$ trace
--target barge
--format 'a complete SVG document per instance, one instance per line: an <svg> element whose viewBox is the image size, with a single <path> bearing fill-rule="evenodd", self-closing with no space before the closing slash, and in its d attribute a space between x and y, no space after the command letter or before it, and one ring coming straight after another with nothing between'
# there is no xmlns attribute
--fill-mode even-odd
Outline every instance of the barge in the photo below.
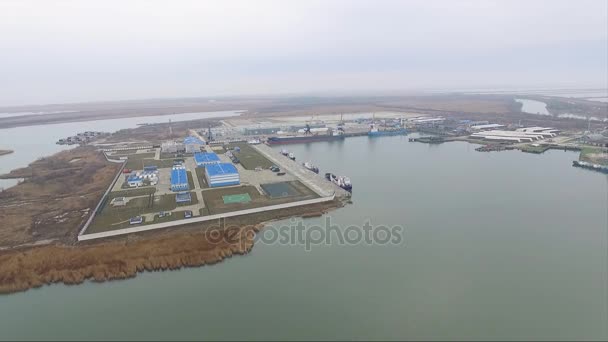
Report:
<svg viewBox="0 0 608 342"><path fill-rule="evenodd" d="M582 161L573 161L573 166L600 172L608 174L608 166L596 164L594 164Z"/></svg>
<svg viewBox="0 0 608 342"><path fill-rule="evenodd" d="M344 134L343 130L339 129L335 130L328 129L323 132L313 133L308 128L303 134L289 135L270 136L267 140L268 145L290 144L299 143L304 143L324 141L331 141L340 140L344 139Z"/></svg>

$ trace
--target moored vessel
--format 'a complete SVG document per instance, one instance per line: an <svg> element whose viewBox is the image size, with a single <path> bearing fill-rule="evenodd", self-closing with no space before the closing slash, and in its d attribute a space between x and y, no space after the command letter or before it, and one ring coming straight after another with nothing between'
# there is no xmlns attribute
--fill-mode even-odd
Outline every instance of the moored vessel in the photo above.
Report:
<svg viewBox="0 0 608 342"><path fill-rule="evenodd" d="M310 162L306 162L301 164L307 169L313 172L318 174L319 172L319 168L314 165Z"/></svg>
<svg viewBox="0 0 608 342"><path fill-rule="evenodd" d="M299 143L303 143L323 141L327 141L340 140L344 139L344 133L342 129L333 130L331 129L327 129L320 132L311 132L311 130L307 128L302 134L290 135L281 135L269 137L266 142L270 145L286 144Z"/></svg>
<svg viewBox="0 0 608 342"><path fill-rule="evenodd" d="M582 161L573 161L573 166L583 168L608 174L608 166L590 163Z"/></svg>
<svg viewBox="0 0 608 342"><path fill-rule="evenodd" d="M326 179L337 185L343 189L347 191L352 192L352 183L349 177L339 176L337 176L332 173L326 173L325 175Z"/></svg>

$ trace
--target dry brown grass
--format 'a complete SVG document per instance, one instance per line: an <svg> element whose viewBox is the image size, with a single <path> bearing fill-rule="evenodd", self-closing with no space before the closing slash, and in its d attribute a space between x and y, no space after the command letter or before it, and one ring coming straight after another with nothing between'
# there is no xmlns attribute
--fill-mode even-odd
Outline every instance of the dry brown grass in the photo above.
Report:
<svg viewBox="0 0 608 342"><path fill-rule="evenodd" d="M265 212L223 220L218 230L218 222L193 223L179 228L147 232L109 239L80 243L76 247L59 244L0 251L0 293L21 291L53 283L77 284L89 279L100 282L110 280L134 277L138 272L177 269L184 267L194 267L216 263L235 254L245 254L253 247L254 237L263 222L297 216L318 216L330 210L344 205L339 200L302 207L298 207L270 212Z"/></svg>
<svg viewBox="0 0 608 342"><path fill-rule="evenodd" d="M80 147L73 150L61 152L51 157L36 161L25 168L14 170L9 174L13 177L26 177L24 182L0 193L0 246L11 246L49 239L67 241L73 240L77 233L79 227L96 205L118 171L119 164L107 162L101 153L87 147ZM68 162L75 159L80 159L72 163Z"/></svg>
<svg viewBox="0 0 608 342"><path fill-rule="evenodd" d="M185 233L163 236L132 242L122 240L75 247L55 245L31 248L20 252L8 252L0 253L0 293L16 292L52 283L78 284L88 279L102 281L134 277L138 272L147 271L178 269L182 267L192 267L215 263L235 254L245 254L252 248L255 231L254 226L240 229L216 230L222 235L220 240L213 240L202 233Z"/></svg>

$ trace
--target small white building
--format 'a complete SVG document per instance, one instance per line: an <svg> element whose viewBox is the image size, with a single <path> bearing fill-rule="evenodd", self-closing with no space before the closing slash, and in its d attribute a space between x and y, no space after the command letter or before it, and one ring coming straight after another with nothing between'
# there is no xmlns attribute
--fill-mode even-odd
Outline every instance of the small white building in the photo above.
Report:
<svg viewBox="0 0 608 342"><path fill-rule="evenodd" d="M114 207L119 207L126 206L127 201L126 200L124 197L117 197L113 199L112 200L110 204Z"/></svg>
<svg viewBox="0 0 608 342"><path fill-rule="evenodd" d="M164 153L172 153L185 152L185 146L183 143L174 141L166 141L161 144L161 151Z"/></svg>
<svg viewBox="0 0 608 342"><path fill-rule="evenodd" d="M139 175L135 173L128 176L127 181L129 187L138 187L143 186L143 182L144 178Z"/></svg>

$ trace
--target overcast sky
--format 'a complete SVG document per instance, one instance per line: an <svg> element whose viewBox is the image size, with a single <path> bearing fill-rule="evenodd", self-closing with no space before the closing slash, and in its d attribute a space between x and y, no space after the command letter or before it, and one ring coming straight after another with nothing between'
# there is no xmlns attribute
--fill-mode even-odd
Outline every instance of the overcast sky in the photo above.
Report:
<svg viewBox="0 0 608 342"><path fill-rule="evenodd" d="M608 0L444 1L422 0L380 1L330 0L222 1L54 1L0 0L0 105L32 104L161 97L217 96L221 95L350 92L499 87L606 87L608 80Z"/></svg>

